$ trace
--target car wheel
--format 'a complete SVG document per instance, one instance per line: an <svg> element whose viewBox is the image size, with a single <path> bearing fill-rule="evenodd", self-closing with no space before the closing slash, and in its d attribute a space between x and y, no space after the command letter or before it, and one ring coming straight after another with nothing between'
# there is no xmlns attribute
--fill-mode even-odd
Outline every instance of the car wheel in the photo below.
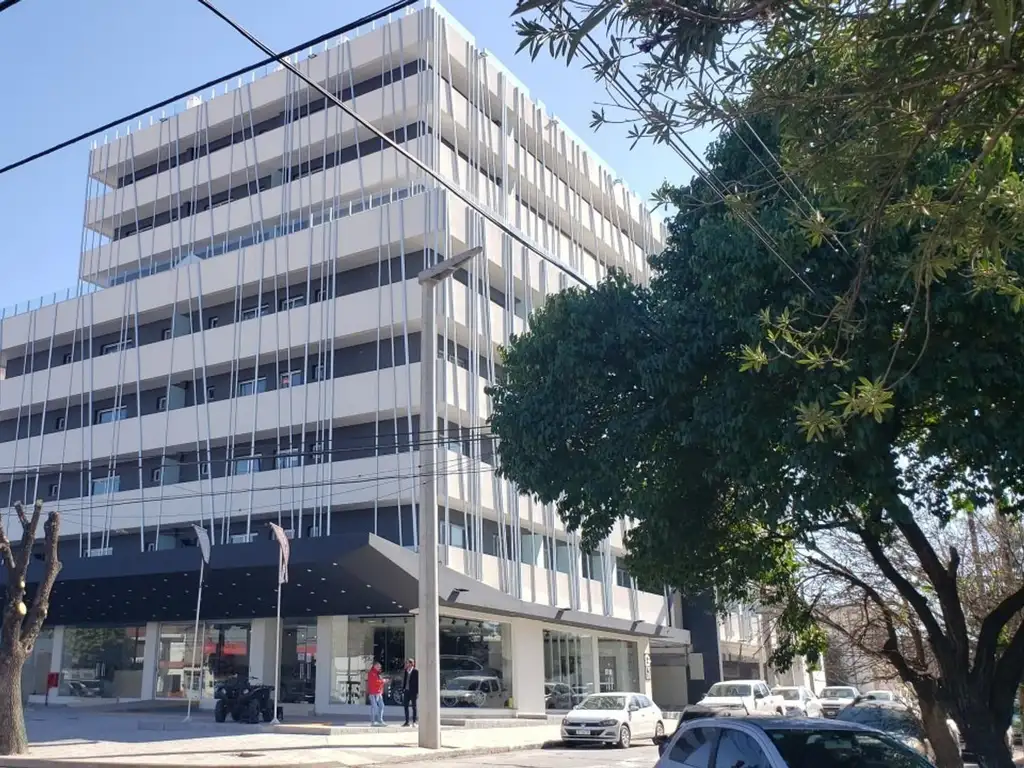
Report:
<svg viewBox="0 0 1024 768"><path fill-rule="evenodd" d="M259 702L254 699L250 701L247 710L247 722L254 724L259 723L261 714Z"/></svg>
<svg viewBox="0 0 1024 768"><path fill-rule="evenodd" d="M654 742L657 746L665 734L665 730L664 725L661 721L658 721L655 728L654 737Z"/></svg>
<svg viewBox="0 0 1024 768"><path fill-rule="evenodd" d="M629 749L631 742L631 733L629 727L623 724L620 728L617 746L622 749Z"/></svg>
<svg viewBox="0 0 1024 768"><path fill-rule="evenodd" d="M215 706L214 715L216 723L223 723L226 721L227 713L227 704L222 700L218 700Z"/></svg>

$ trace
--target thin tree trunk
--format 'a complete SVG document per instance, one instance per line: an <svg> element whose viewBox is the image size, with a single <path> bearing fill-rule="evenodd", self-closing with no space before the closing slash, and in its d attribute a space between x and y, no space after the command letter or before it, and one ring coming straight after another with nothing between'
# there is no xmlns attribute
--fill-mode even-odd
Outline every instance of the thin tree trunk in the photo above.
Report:
<svg viewBox="0 0 1024 768"><path fill-rule="evenodd" d="M0 755L16 755L25 753L28 747L22 699L22 671L24 659L16 656L0 657Z"/></svg>
<svg viewBox="0 0 1024 768"><path fill-rule="evenodd" d="M963 764L959 744L949 729L945 710L936 702L922 697L919 701L924 728L933 751L937 768L962 768Z"/></svg>

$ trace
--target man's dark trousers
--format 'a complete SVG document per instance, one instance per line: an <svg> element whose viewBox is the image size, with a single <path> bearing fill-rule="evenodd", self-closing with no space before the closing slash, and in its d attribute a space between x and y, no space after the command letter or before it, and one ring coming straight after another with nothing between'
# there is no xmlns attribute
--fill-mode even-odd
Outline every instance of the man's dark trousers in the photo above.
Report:
<svg viewBox="0 0 1024 768"><path fill-rule="evenodd" d="M403 697L405 717L405 724L417 723L418 719L417 705L418 693L418 670L414 668L411 670L406 670L403 679Z"/></svg>

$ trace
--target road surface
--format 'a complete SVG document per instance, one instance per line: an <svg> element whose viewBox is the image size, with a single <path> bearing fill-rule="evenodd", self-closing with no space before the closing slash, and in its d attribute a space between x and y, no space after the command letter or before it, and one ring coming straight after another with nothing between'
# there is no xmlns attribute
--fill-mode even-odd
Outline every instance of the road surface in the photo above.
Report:
<svg viewBox="0 0 1024 768"><path fill-rule="evenodd" d="M649 745L639 745L626 750L598 746L594 747L584 746L514 752L483 756L471 756L446 760L434 760L427 762L403 763L401 768L479 768L483 763L492 768L653 768L658 758L657 748Z"/></svg>

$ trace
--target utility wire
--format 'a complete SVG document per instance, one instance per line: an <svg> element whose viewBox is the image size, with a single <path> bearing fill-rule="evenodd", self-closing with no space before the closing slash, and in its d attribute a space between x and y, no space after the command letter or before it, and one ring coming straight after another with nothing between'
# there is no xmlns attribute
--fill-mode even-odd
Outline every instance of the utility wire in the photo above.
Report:
<svg viewBox="0 0 1024 768"><path fill-rule="evenodd" d="M279 57L275 55L225 75L223 75L144 108L68 139L0 168L0 175L52 154L97 134L119 126L228 80L247 74L262 66L279 62ZM400 0L384 8L310 40L295 46L281 53L280 57L286 57L380 19L414 4L417 0ZM21 0L0 0L0 11L5 10Z"/></svg>

